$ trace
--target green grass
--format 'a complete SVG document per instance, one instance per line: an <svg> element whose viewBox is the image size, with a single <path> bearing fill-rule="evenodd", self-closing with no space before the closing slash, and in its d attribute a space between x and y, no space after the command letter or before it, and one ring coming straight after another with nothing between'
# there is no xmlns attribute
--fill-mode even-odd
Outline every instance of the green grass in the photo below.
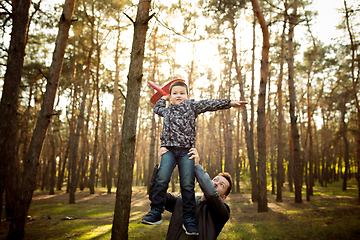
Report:
<svg viewBox="0 0 360 240"><path fill-rule="evenodd" d="M231 217L218 238L219 240L230 239L238 240L267 239L321 239L325 240L350 239L360 239L360 208L358 204L356 180L350 180L348 191L341 191L342 182L336 182L324 188L318 186L314 187L314 194L308 203L304 190L303 194L303 203L299 204L294 203L294 193L283 191L283 202L276 202L276 196L268 192L268 203L269 211L265 213L257 213L257 203L251 202L251 191L247 189L242 189L242 194L231 194L227 201L231 209ZM96 194L92 196L86 191L76 193L76 204L68 204L68 195L61 191L57 191L55 196L50 196L45 192L36 191L34 197L28 214L36 220L26 222L26 232L25 239L32 240L50 239L59 240L70 239L89 240L96 239L103 240L111 238L115 199L115 193L106 195L106 189L97 189ZM163 216L163 224L156 226L143 225L139 223L141 219L149 209L149 201L144 187L133 187L132 205L129 222L129 239L161 240L165 239L171 214L166 212ZM5 239L8 231L9 222L2 221L0 225L0 239ZM65 217L76 217L76 220L61 220ZM41 219L49 215L52 219Z"/></svg>

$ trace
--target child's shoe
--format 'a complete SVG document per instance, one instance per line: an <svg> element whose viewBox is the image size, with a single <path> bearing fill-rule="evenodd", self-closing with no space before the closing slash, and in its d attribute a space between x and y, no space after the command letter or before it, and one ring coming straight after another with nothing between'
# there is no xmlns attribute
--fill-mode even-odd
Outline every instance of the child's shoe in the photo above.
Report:
<svg viewBox="0 0 360 240"><path fill-rule="evenodd" d="M184 219L183 224L182 226L185 231L186 234L189 235L199 235L196 223L194 218L190 217L186 219Z"/></svg>
<svg viewBox="0 0 360 240"><path fill-rule="evenodd" d="M141 223L146 224L152 225L161 224L162 222L162 218L161 213L154 209L151 209L142 220Z"/></svg>

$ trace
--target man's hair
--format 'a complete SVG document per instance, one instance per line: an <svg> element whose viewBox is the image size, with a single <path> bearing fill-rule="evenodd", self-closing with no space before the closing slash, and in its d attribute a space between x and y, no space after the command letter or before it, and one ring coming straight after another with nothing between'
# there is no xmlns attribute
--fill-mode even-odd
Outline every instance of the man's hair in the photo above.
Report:
<svg viewBox="0 0 360 240"><path fill-rule="evenodd" d="M182 81L178 80L180 81L176 81L171 84L169 90L170 95L172 91L172 88L175 86L182 86L186 88L186 92L188 96L189 94L188 87L186 83Z"/></svg>
<svg viewBox="0 0 360 240"><path fill-rule="evenodd" d="M230 193L231 192L233 183L231 175L227 172L222 172L217 175L220 176L221 176L225 178L229 183L229 185L225 193L225 194L227 197Z"/></svg>

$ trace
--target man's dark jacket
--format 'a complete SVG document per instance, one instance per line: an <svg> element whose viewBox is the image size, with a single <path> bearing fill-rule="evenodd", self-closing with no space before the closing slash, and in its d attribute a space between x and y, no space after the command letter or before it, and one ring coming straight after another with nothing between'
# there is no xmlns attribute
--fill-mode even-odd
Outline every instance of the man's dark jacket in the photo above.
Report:
<svg viewBox="0 0 360 240"><path fill-rule="evenodd" d="M198 240L215 240L230 217L230 209L227 204L222 201L210 177L200 165L195 165L195 175L206 198L206 200L200 202L201 196L196 196L197 207L196 208L196 218L199 234L197 237ZM166 239L169 240L177 240L183 230L182 225L183 220L182 213L182 200L181 196L176 196L167 192L164 204L166 210L172 213ZM150 201L154 184L154 175L150 182L149 195ZM156 171L154 171L155 175Z"/></svg>

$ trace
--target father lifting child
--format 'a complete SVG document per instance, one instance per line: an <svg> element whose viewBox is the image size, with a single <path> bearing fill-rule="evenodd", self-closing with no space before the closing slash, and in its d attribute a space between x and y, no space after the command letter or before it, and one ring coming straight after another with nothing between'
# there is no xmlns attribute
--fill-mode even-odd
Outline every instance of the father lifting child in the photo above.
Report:
<svg viewBox="0 0 360 240"><path fill-rule="evenodd" d="M194 187L195 183L194 164L194 157L189 152L191 148L195 148L196 138L196 119L199 114L209 111L216 111L233 107L237 108L245 106L248 103L244 101L232 101L228 99L211 99L196 101L189 98L189 93L187 85L183 80L179 80L172 83L169 90L169 95L163 97L157 101L153 111L163 118L163 123L161 137L161 147L168 150L161 158L160 166L152 196L151 209L141 222L145 224L162 224L162 214L164 211L164 202L170 179L175 166L178 165L182 200L183 229L187 235L198 235L198 231L195 216L196 205ZM166 108L166 101L171 101L170 105Z"/></svg>

